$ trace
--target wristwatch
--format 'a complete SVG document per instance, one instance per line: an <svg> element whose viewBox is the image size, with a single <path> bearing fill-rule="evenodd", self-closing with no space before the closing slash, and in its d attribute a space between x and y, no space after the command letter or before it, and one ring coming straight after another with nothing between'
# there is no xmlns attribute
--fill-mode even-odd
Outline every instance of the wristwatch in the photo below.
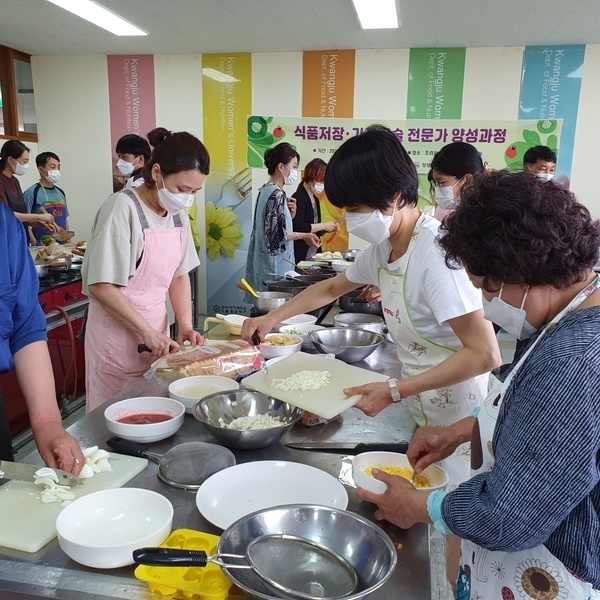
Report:
<svg viewBox="0 0 600 600"><path fill-rule="evenodd" d="M399 391L398 386L398 380L395 378L389 378L387 381L390 390L392 401L393 403L397 403L401 401L402 397Z"/></svg>

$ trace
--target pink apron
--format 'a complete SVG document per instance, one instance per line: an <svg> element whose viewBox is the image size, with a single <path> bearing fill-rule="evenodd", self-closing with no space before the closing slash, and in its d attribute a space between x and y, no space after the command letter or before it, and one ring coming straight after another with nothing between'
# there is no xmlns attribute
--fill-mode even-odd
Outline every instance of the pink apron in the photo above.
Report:
<svg viewBox="0 0 600 600"><path fill-rule="evenodd" d="M155 358L149 353L138 354L137 348L143 341L139 334L127 328L122 322L108 314L94 298L90 297L85 339L86 377L86 412L90 411L112 398L146 372ZM182 260L184 231L179 214L174 215L174 227L166 229L151 229L138 198L133 191L124 188L123 192L133 200L143 230L144 244L141 260L133 276L121 291L133 306L155 330L168 334L168 318L166 306L166 296L174 275Z"/></svg>
<svg viewBox="0 0 600 600"><path fill-rule="evenodd" d="M461 562L457 586L456 600L600 600L600 591L573 575L566 566L543 545L517 552L490 551L469 540L461 540ZM487 472L493 468L495 460L492 444L493 435L504 396L516 373L546 333L550 331L562 317L572 311L600 286L600 277L578 295L569 305L550 322L521 358L503 383L492 376L490 380L490 391L477 417L480 439L473 442L480 445L483 456L472 468L472 475Z"/></svg>

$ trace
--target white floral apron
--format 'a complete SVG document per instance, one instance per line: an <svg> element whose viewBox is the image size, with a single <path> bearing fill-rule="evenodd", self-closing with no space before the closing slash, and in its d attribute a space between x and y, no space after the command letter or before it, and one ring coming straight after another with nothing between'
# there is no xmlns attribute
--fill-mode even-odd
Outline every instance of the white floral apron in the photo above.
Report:
<svg viewBox="0 0 600 600"><path fill-rule="evenodd" d="M487 550L468 540L461 540L461 562L457 586L457 600L516 600L520 599L549 600L585 600L600 599L600 591L573 575L543 544L531 549L512 553ZM600 276L576 297L572 302L547 325L502 383L493 375L490 379L490 390L478 416L478 423L482 456L472 468L472 475L491 471L495 461L492 445L492 441L499 413L506 391L517 372L543 336L555 326L562 317L576 308L600 286Z"/></svg>
<svg viewBox="0 0 600 600"><path fill-rule="evenodd" d="M445 346L424 337L413 326L406 298L406 288L411 285L409 269L412 251L422 223L425 217L421 216L417 223L406 253L406 268L404 272L392 271L385 268L379 269L379 286L381 290L383 311L389 332L396 346L397 354L402 365L401 375L403 379L419 374L437 365L455 353L456 349ZM428 391L402 399L408 405L415 420L419 426L430 425L449 425L471 414L474 408L480 405L486 394L488 375L486 374L455 385ZM453 489L459 484L468 479L470 475L470 444L462 444L453 455L439 463L448 473L450 478L448 489Z"/></svg>

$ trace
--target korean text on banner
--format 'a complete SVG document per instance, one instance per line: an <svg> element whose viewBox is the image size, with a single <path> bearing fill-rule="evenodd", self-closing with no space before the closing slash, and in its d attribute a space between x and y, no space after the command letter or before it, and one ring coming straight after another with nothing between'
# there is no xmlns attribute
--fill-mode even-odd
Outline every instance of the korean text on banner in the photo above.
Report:
<svg viewBox="0 0 600 600"><path fill-rule="evenodd" d="M245 274L248 246L252 228L252 172L246 165L247 116L251 111L251 54L247 53L202 55L202 82L204 123L204 141L211 157L210 177L206 179L205 192L206 205L205 210L207 254L206 266L208 295L206 308L208 313L243 313L247 309L243 294L235 285Z"/></svg>
<svg viewBox="0 0 600 600"><path fill-rule="evenodd" d="M303 80L302 111L303 117L336 118L351 118L353 114L355 66L355 50L343 50L338 52L324 51L311 51L303 53Z"/></svg>
<svg viewBox="0 0 600 600"><path fill-rule="evenodd" d="M419 48L410 50L409 63L409 74L406 119L459 119L462 115L462 104L465 66L465 48Z"/></svg>
<svg viewBox="0 0 600 600"><path fill-rule="evenodd" d="M557 174L562 183L568 185L571 172L575 133L585 50L585 45L525 47L519 109L519 119L540 119L544 124L539 131L545 135L545 141L536 135L531 136L528 145L517 148L514 167L522 168L523 153L530 147L541 144L548 146L557 153ZM554 129L557 118L563 120L560 144L554 134Z"/></svg>

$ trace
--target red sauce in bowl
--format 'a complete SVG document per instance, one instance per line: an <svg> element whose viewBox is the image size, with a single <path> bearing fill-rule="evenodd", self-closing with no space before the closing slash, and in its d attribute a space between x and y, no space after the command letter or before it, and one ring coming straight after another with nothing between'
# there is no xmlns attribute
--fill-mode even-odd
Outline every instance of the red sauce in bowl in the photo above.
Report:
<svg viewBox="0 0 600 600"><path fill-rule="evenodd" d="M154 424L170 420L174 417L170 414L152 413L136 413L117 418L118 423L139 425L148 424Z"/></svg>

